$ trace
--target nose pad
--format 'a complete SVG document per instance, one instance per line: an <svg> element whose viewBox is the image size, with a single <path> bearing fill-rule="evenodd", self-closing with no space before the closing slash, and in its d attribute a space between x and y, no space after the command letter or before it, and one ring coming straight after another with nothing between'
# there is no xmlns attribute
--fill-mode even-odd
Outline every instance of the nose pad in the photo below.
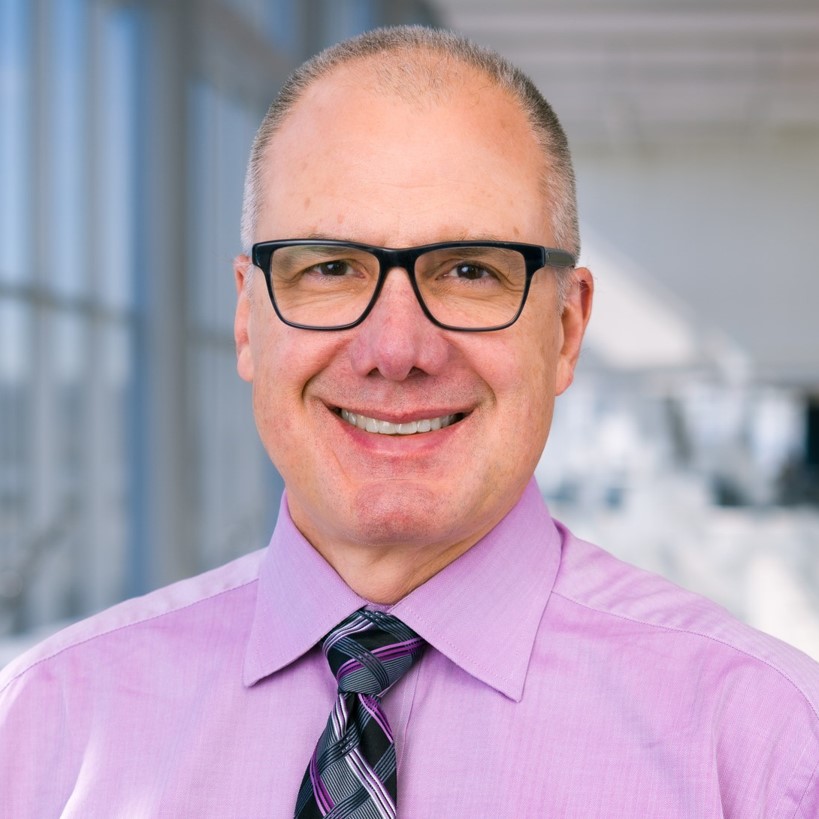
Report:
<svg viewBox="0 0 819 819"><path fill-rule="evenodd" d="M402 268L393 268L388 272L378 297L369 315L355 331L356 335L350 348L354 370L363 376L375 372L389 380L402 381L416 371L435 375L447 360L448 344L443 334L425 315L410 280L409 273Z"/></svg>

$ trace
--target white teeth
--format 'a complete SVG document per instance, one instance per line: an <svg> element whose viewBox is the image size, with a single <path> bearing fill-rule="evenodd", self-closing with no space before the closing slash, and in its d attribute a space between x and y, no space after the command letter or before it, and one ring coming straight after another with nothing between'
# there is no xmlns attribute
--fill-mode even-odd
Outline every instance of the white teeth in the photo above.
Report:
<svg viewBox="0 0 819 819"><path fill-rule="evenodd" d="M396 424L394 423L365 416L341 409L340 414L344 420L360 429L373 433L391 435L409 435L439 430L453 424L457 415L451 415Z"/></svg>

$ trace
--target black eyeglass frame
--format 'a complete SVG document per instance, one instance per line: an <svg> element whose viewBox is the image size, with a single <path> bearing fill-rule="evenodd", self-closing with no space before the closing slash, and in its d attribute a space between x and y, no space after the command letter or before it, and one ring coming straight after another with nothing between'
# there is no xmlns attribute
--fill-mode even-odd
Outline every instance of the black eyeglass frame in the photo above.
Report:
<svg viewBox="0 0 819 819"><path fill-rule="evenodd" d="M334 331L351 329L361 324L367 317L376 303L388 274L395 268L403 269L409 277L412 288L425 316L436 326L445 330L461 332L488 332L505 329L515 323L521 314L526 303L532 278L537 271L547 266L555 268L575 267L577 259L570 253L561 249L530 244L496 241L460 241L444 242L399 249L382 247L339 240L319 239L292 239L267 241L254 244L251 249L251 258L254 266L260 268L264 275L271 303L278 317L284 324L299 329L322 331ZM424 301L415 277L415 263L420 256L432 251L458 247L471 248L489 247L515 251L522 255L526 268L526 276L523 294L518 310L512 318L504 324L487 327L461 327L445 324L434 317ZM282 314L275 298L271 278L271 259L275 250L299 246L344 247L367 252L377 259L379 266L379 274L372 297L362 313L356 320L343 325L325 326L308 325L288 320Z"/></svg>

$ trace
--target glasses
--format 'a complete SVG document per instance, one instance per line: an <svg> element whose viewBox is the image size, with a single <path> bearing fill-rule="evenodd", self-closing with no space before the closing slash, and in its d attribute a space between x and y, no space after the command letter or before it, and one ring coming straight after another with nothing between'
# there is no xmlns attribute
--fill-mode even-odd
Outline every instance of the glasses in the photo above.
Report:
<svg viewBox="0 0 819 819"><path fill-rule="evenodd" d="M335 240L288 240L257 243L252 248L252 263L263 271L271 301L277 315L284 323L297 328L324 331L349 329L363 322L376 302L389 272L396 268L405 270L424 314L435 325L447 330L478 332L504 329L514 323L522 312L534 273L547 266L555 268L574 267L576 259L567 251L527 244L487 241L439 243L403 249L391 249Z"/></svg>

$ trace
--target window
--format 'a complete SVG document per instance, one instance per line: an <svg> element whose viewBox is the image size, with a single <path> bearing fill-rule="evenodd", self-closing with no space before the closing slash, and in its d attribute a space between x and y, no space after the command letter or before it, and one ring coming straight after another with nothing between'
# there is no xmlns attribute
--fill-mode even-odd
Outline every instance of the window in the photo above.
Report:
<svg viewBox="0 0 819 819"><path fill-rule="evenodd" d="M330 42L407 12L408 2L293 0L225 0L201 5L172 0L161 3L112 0L0 0L0 327L0 636L74 618L265 545L275 519L282 484L257 440L248 389L236 374L231 323L235 296L230 260L240 250L239 225L244 168L253 134L278 85L304 55L304 43L315 36Z"/></svg>

